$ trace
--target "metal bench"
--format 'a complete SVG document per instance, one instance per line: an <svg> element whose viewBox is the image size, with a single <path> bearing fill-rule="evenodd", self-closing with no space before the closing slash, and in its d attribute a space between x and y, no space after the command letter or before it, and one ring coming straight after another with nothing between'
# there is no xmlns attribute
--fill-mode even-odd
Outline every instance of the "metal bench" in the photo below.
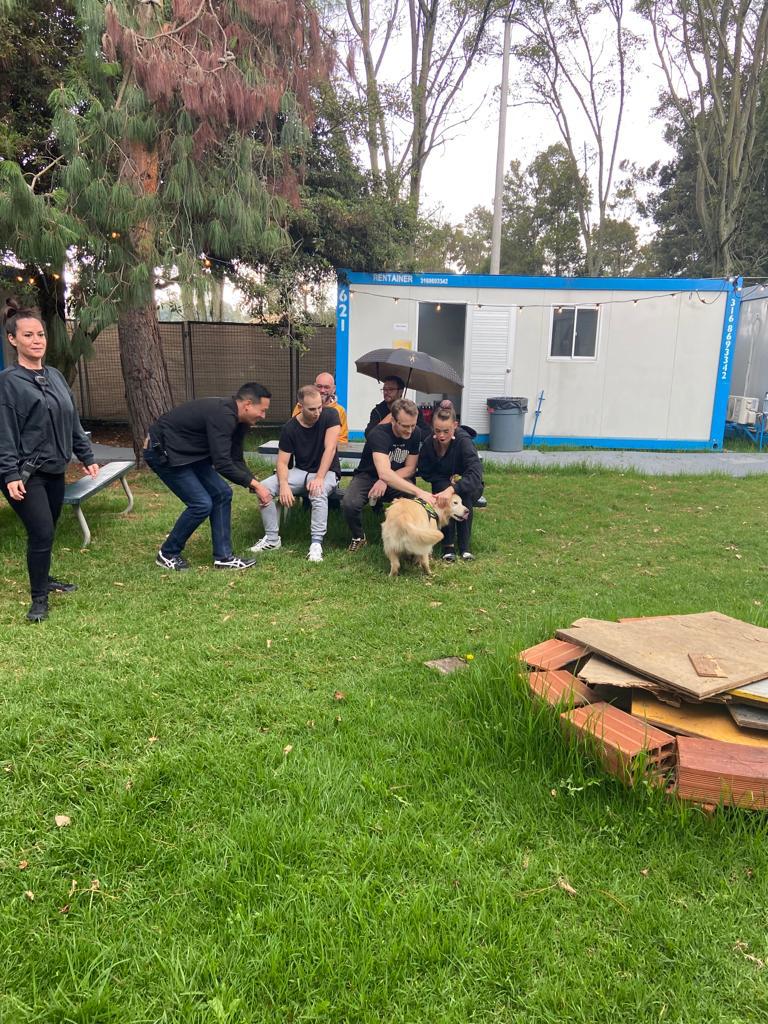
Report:
<svg viewBox="0 0 768 1024"><path fill-rule="evenodd" d="M79 480L66 486L64 500L64 504L73 507L83 533L83 547L87 547L91 540L91 533L81 507L82 503L117 480L119 480L128 500L128 504L121 514L126 514L132 511L134 503L133 495L125 478L127 473L136 466L134 461L120 461L109 463L100 467L98 475L94 478L86 476Z"/></svg>

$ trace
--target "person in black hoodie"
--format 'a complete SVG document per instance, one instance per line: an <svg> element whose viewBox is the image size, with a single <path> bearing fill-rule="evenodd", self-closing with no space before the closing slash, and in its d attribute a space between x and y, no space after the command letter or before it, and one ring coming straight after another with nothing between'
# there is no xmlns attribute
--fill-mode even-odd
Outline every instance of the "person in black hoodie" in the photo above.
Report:
<svg viewBox="0 0 768 1024"><path fill-rule="evenodd" d="M8 300L4 314L6 335L17 356L17 364L0 372L0 488L27 531L27 562L32 602L26 618L31 622L40 622L48 617L48 593L74 591L76 586L49 576L55 530L63 502L65 486L65 471L74 451L88 476L95 477L99 470L89 441L80 423L72 393L61 372L43 363L47 345L44 327L36 311L18 308Z"/></svg>
<svg viewBox="0 0 768 1024"><path fill-rule="evenodd" d="M469 434L458 425L455 411L450 403L444 402L434 411L432 423L432 435L422 445L419 456L417 475L431 484L439 506L447 504L455 493L470 510L468 518L456 524L452 519L443 530L442 560L446 562L455 562L454 529L457 533L460 555L464 562L475 560L470 548L472 517L472 508L483 491L482 464Z"/></svg>

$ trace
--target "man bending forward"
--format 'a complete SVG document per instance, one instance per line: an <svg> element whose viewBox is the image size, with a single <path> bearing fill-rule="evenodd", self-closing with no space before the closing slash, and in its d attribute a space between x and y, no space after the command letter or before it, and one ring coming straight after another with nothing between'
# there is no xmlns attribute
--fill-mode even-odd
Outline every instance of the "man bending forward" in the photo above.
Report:
<svg viewBox="0 0 768 1024"><path fill-rule="evenodd" d="M328 496L334 490L340 477L340 466L337 453L337 446L341 426L338 412L330 407L324 407L320 393L313 384L301 388L298 393L300 412L285 424L280 434L276 470L276 474L262 481L262 485L273 497L277 495L282 506L289 508L294 504L295 495L306 493L311 503L311 542L307 558L312 562L321 562L323 558L322 544L327 530L328 508ZM250 550L257 553L279 549L281 545L278 522L278 512L273 500L260 508L265 534Z"/></svg>

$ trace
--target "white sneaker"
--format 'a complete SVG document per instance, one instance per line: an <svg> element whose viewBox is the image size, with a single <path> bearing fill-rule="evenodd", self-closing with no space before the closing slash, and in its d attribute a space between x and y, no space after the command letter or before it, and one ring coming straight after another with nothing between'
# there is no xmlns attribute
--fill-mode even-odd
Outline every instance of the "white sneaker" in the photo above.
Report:
<svg viewBox="0 0 768 1024"><path fill-rule="evenodd" d="M311 562L323 562L323 552L322 545L318 542L313 542L310 546L307 558Z"/></svg>
<svg viewBox="0 0 768 1024"><path fill-rule="evenodd" d="M272 551L280 549L283 544L279 535L276 541L269 541L266 535L250 548L250 551L257 553L261 553L267 551Z"/></svg>

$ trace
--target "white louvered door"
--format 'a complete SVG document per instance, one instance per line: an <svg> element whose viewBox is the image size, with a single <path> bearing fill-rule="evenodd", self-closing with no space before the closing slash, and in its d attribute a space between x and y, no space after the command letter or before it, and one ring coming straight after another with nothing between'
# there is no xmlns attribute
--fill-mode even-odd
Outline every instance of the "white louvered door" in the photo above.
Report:
<svg viewBox="0 0 768 1024"><path fill-rule="evenodd" d="M489 429L489 418L487 410L487 398L511 394L512 365L517 309L508 307L468 308L468 312L470 321L467 333L467 351L465 355L465 383L461 419L481 433L487 433Z"/></svg>

